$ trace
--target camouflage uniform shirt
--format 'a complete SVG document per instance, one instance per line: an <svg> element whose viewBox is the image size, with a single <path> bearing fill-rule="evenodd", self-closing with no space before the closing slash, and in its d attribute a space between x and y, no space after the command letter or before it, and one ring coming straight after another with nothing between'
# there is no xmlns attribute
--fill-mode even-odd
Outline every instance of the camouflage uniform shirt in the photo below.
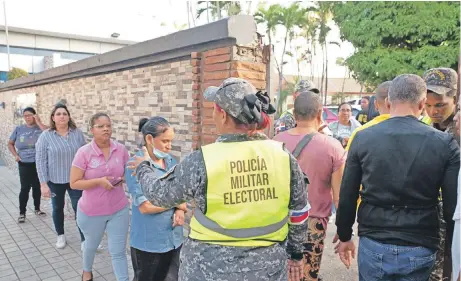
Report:
<svg viewBox="0 0 461 281"><path fill-rule="evenodd" d="M181 262L179 276L179 281L229 281L246 280L250 281L263 280L287 280L287 259L292 253L300 254L303 250L303 242L307 227L307 223L299 225L289 225L289 231L287 239L284 243L279 243L266 247L238 247L224 246L204 243L193 239L187 239L181 251ZM138 180L147 199L155 205L167 208L173 207L184 202L194 199L197 207L205 211L207 177L202 152L198 150L193 152L166 174L160 178L156 177L147 161L140 164L136 171ZM293 210L302 210L307 204L307 187L304 175L299 167L295 158L290 153L291 179L291 190L289 208ZM266 135L260 134L250 137L244 134L230 134L218 137L217 142L241 142L255 140L267 139Z"/></svg>
<svg viewBox="0 0 461 281"><path fill-rule="evenodd" d="M293 111L291 110L286 110L281 116L281 117L274 122L274 134L276 135L282 132L296 127L296 123L295 119L293 115Z"/></svg>
<svg viewBox="0 0 461 281"><path fill-rule="evenodd" d="M446 242L447 231L446 233L447 225L443 215L443 203L440 196L439 201L439 212L440 222L439 235L440 241L437 253L436 258L435 264L430 276L429 281L449 281L449 273L444 271L444 264L447 259L450 263L450 255L449 251L446 252ZM458 143L459 146L460 142L460 137L455 132L456 127L456 123L453 119L454 115L448 118L451 120L446 129L442 130L435 122L432 126L438 130L443 131L452 135Z"/></svg>
<svg viewBox="0 0 461 281"><path fill-rule="evenodd" d="M438 130L446 132L452 135L458 143L459 146L460 142L460 136L455 133L456 131L456 123L454 119L455 114L454 114L447 119L450 120L450 121L446 129L445 130L441 129L437 123L434 123L433 126Z"/></svg>

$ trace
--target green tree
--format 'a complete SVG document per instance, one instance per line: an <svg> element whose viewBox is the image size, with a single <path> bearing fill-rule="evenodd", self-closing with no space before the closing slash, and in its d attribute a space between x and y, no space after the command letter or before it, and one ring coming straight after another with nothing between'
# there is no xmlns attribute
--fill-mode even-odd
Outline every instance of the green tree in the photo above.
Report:
<svg viewBox="0 0 461 281"><path fill-rule="evenodd" d="M345 69L344 77L343 79L342 88L341 92L344 93L345 83L347 77L348 71L347 64L346 66L345 59L341 57L338 57L336 60L336 65L341 66L343 66Z"/></svg>
<svg viewBox="0 0 461 281"><path fill-rule="evenodd" d="M18 78L28 76L28 72L25 71L25 70L18 68L14 67L7 73L8 80L12 80Z"/></svg>
<svg viewBox="0 0 461 281"><path fill-rule="evenodd" d="M291 41L296 37L296 28L301 26L304 15L304 10L300 7L299 2L294 2L289 5L290 6L284 7L278 4L271 5L266 9L263 7L259 7L258 11L255 15L255 18L258 23L266 23L266 31L269 40L269 44L272 45L272 39L278 26L284 28L284 33L281 44L279 46L283 49L279 58L275 58L276 65L279 75L279 79L277 97L277 116L279 116L282 111L285 99L282 99L283 73L284 65L288 63L288 62L284 60L287 53L287 46L291 45ZM293 56L291 52L287 54Z"/></svg>
<svg viewBox="0 0 461 281"><path fill-rule="evenodd" d="M318 41L321 47L323 55L323 62L321 84L320 89L323 94L324 100L324 104L326 104L328 92L328 44L339 44L334 42L327 42L327 38L328 34L331 30L328 24L332 17L331 9L334 3L335 2L319 2L318 5L317 14L319 18L318 25Z"/></svg>
<svg viewBox="0 0 461 281"><path fill-rule="evenodd" d="M258 10L254 16L257 23L264 23L266 26L266 33L268 37L269 44L272 49L272 39L276 32L276 26L280 23L281 11L282 7L278 4L273 4L275 5L271 5L266 9L261 6L258 9Z"/></svg>
<svg viewBox="0 0 461 281"><path fill-rule="evenodd" d="M312 64L313 60L313 56L316 55L316 44L318 35L319 23L319 19L317 15L317 8L309 8L305 10L304 17L302 21L300 26L302 30L300 36L306 39L306 62L310 64L310 80L314 80L314 65Z"/></svg>
<svg viewBox="0 0 461 281"><path fill-rule="evenodd" d="M283 71L284 65L288 62L284 61L287 50L287 45L290 44L296 35L295 28L301 26L305 11L299 6L299 2L293 2L290 6L281 8L280 13L279 25L283 26L285 29L285 33L283 39L283 49L281 54L280 61L276 60L277 67L279 74L279 87L277 97L277 107L278 113L282 112L284 102L282 101L281 97L281 93L283 82Z"/></svg>
<svg viewBox="0 0 461 281"><path fill-rule="evenodd" d="M352 43L355 48L354 54L345 61L354 78L366 87L374 87L384 81L391 80L399 74L410 73L421 75L425 70L435 67L450 67L458 70L458 65L460 37L460 2L387 2L383 1L375 2L358 2L337 2L332 8L333 18L340 29L341 38Z"/></svg>

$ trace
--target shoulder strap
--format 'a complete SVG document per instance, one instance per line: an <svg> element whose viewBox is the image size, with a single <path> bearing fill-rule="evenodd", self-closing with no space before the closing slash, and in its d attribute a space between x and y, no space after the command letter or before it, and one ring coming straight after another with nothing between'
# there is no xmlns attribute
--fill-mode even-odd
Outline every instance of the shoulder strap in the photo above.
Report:
<svg viewBox="0 0 461 281"><path fill-rule="evenodd" d="M305 135L297 145L292 153L292 154L295 158L299 158L298 157L302 151L309 143L312 140L313 136L317 133L313 133Z"/></svg>

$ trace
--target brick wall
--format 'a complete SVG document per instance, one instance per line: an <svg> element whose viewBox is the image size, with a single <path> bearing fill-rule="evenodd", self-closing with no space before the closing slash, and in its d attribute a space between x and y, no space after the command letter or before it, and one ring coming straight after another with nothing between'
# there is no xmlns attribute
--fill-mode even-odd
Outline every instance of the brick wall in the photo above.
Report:
<svg viewBox="0 0 461 281"><path fill-rule="evenodd" d="M176 134L171 153L180 159L192 151L193 147L193 139L198 137L198 132L194 133L189 131L193 124L193 109L192 72L191 61L187 60L178 61L106 74L69 80L60 82L15 90L2 93L2 98L7 103L4 110L0 109L0 119L4 122L0 123L0 154L10 168L16 168L14 161L7 149L7 139L18 122L14 119L12 102L16 95L23 93L35 93L37 101L37 111L43 122L47 125L52 107L59 99L65 99L72 116L78 126L86 135L89 139L87 122L92 115L97 112L106 112L111 116L114 130L113 138L125 145L129 151L134 151L139 141L139 135L137 131L139 120L144 117L148 117L157 115L165 117L175 129Z"/></svg>
<svg viewBox="0 0 461 281"><path fill-rule="evenodd" d="M203 99L203 92L210 86L219 86L225 78L234 77L245 79L252 83L257 89L264 90L266 86L266 66L262 60L262 50L256 39L252 44L241 46L234 46L216 49L207 51L200 54L196 53L192 62L195 72L193 77L194 83L194 90L199 96L197 101L200 102L201 132L201 145L208 144L214 142L217 136L215 127L212 119L213 103Z"/></svg>
<svg viewBox="0 0 461 281"><path fill-rule="evenodd" d="M49 70L0 85L0 102L6 102L6 107L0 111L0 156L13 171L17 171L16 164L7 147L8 138L15 126L21 122L21 118L14 118L15 105L13 103L18 95L34 93L36 97L36 106L39 116L45 124L49 122L49 116L53 106L60 100L65 100L76 124L90 140L87 123L92 114L103 111L110 115L113 122L113 137L126 146L132 153L139 143L138 123L141 118L159 115L168 119L175 129L176 134L171 153L180 160L190 152L214 141L216 137L216 132L212 118L212 104L203 100L203 91L209 86L219 86L224 79L231 77L238 77L247 79L259 89L264 89L266 84L266 69L253 18L249 16L236 16L213 23L130 46L115 51ZM186 224L186 236L189 229ZM191 211L186 217L190 219Z"/></svg>

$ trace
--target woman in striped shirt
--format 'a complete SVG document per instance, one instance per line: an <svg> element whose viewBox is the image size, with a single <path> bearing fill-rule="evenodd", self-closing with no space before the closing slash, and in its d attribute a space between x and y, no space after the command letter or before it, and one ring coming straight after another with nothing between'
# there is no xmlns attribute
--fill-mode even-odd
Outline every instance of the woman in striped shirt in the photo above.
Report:
<svg viewBox="0 0 461 281"><path fill-rule="evenodd" d="M64 233L64 211L65 195L66 189L71 200L72 206L76 216L77 204L82 194L82 190L73 190L70 186L70 172L73 159L78 149L86 144L83 134L73 121L66 106L62 104L57 104L52 111L50 118L50 129L42 133L39 138L36 145L36 165L41 187L41 192L44 197L52 197L52 204L53 208L52 213L53 220L58 237L57 238L56 248L61 249L66 246L66 239ZM85 238L79 228L82 244Z"/></svg>

